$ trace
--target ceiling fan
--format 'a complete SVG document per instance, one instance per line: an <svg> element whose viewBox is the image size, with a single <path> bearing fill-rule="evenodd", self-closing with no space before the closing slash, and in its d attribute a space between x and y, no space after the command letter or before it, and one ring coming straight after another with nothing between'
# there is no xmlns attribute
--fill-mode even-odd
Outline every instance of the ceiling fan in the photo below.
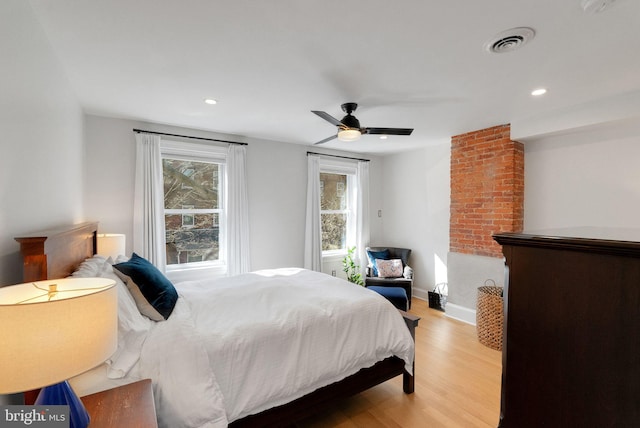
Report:
<svg viewBox="0 0 640 428"><path fill-rule="evenodd" d="M411 135L413 128L382 128L378 127L374 128L362 128L358 119L351 114L357 109L358 104L353 102L349 102L341 105L342 110L347 114L339 121L327 113L322 111L311 111L315 114L339 128L337 134L322 140L313 145L323 144L336 138L342 141L354 141L359 139L363 134L382 135Z"/></svg>

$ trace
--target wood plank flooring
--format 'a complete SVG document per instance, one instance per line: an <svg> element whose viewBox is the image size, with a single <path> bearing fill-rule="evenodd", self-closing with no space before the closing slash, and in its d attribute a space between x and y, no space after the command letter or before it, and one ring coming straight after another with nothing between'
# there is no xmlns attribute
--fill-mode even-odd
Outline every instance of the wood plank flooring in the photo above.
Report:
<svg viewBox="0 0 640 428"><path fill-rule="evenodd" d="M401 376L353 397L320 414L297 424L298 428L356 427L411 428L436 427L451 428L496 428L499 421L501 369L501 353L484 346L478 342L474 326L448 318L441 312L428 308L427 302L414 298L411 312L422 318L416 332L416 370L415 393L408 395L403 393Z"/></svg>

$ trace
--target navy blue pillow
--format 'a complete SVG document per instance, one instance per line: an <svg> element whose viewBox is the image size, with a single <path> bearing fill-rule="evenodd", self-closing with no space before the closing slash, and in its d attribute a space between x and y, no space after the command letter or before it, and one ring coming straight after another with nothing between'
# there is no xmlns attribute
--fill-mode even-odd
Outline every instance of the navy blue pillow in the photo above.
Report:
<svg viewBox="0 0 640 428"><path fill-rule="evenodd" d="M369 263L372 268L373 276L377 277L378 275L377 267L375 261L377 259L390 260L390 253L388 249L383 249L385 250L379 251L366 250L369 259Z"/></svg>
<svg viewBox="0 0 640 428"><path fill-rule="evenodd" d="M139 310L142 314L156 321L160 321L168 319L174 308L178 298L178 294L173 285L158 269L145 259L134 253L129 261L113 265L114 271L125 283L134 299Z"/></svg>

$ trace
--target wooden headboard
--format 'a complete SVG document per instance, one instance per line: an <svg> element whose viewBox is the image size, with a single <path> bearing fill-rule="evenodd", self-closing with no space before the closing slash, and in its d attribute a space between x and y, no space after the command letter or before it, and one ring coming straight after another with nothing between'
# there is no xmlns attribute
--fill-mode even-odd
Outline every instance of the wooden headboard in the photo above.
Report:
<svg viewBox="0 0 640 428"><path fill-rule="evenodd" d="M93 256L97 250L97 222L87 222L79 224L51 229L14 238L19 242L23 263L23 281L27 282L67 277L77 268L82 261Z"/></svg>

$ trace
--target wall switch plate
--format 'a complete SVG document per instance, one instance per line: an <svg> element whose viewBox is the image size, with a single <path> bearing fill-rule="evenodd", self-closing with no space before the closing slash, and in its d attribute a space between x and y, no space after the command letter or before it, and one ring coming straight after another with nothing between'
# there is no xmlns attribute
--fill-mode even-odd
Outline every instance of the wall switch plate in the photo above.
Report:
<svg viewBox="0 0 640 428"><path fill-rule="evenodd" d="M382 216L382 210L378 210L378 214L377 212L379 218L383 217Z"/></svg>

